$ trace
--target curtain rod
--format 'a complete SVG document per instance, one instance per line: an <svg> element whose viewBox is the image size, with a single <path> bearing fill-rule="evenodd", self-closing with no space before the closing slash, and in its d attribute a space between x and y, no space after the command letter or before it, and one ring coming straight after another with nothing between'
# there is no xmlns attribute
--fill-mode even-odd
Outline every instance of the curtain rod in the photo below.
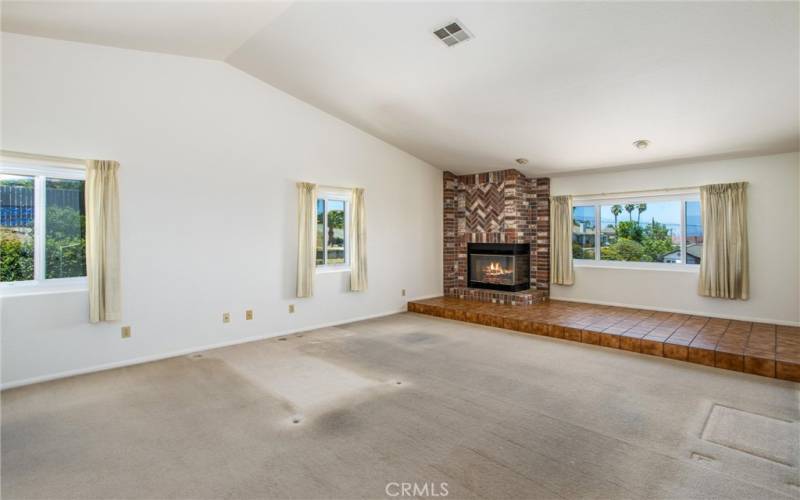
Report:
<svg viewBox="0 0 800 500"><path fill-rule="evenodd" d="M0 150L0 155L6 157L14 157L22 159L53 161L67 163L79 164L83 166L85 165L86 161L85 159L37 154L5 150Z"/></svg>
<svg viewBox="0 0 800 500"><path fill-rule="evenodd" d="M684 187L664 188L658 189L612 192L590 193L588 194L574 195L572 196L582 198L598 196L610 196L634 194L642 194L675 191L697 190L701 186L688 186Z"/></svg>

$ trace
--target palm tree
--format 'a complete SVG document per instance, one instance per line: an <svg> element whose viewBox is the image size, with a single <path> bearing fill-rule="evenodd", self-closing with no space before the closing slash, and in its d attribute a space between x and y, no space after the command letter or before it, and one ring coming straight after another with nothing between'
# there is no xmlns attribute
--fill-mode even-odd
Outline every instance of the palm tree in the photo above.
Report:
<svg viewBox="0 0 800 500"><path fill-rule="evenodd" d="M328 212L328 246L336 246L334 241L335 237L334 229L344 229L344 210L332 210Z"/></svg>
<svg viewBox="0 0 800 500"><path fill-rule="evenodd" d="M640 221L641 213L647 210L647 204L645 203L639 203L637 209L638 207L637 218L637 225L640 225Z"/></svg>
<svg viewBox="0 0 800 500"><path fill-rule="evenodd" d="M622 210L622 206L618 204L612 205L611 210L611 211L614 216L614 225L616 228L617 224L617 220L620 213L621 214Z"/></svg>
<svg viewBox="0 0 800 500"><path fill-rule="evenodd" d="M624 208L629 214L629 221L633 222L632 221L632 211L635 209L636 205L632 204L626 204Z"/></svg>

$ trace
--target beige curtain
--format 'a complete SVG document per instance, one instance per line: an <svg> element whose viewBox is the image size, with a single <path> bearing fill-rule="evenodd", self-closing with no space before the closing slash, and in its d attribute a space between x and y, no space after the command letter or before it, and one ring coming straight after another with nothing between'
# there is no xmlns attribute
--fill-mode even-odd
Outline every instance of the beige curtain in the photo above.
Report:
<svg viewBox="0 0 800 500"><path fill-rule="evenodd" d="M296 294L298 298L312 297L313 293L313 283L315 271L316 237L316 208L317 186L311 183L299 182L297 186L298 206L298 249L297 272L297 283Z"/></svg>
<svg viewBox="0 0 800 500"><path fill-rule="evenodd" d="M550 221L551 227L550 242L551 283L562 285L572 285L574 281L572 251L572 196L556 196L551 198L550 211Z"/></svg>
<svg viewBox="0 0 800 500"><path fill-rule="evenodd" d="M353 188L352 193L350 212L350 266L351 270L350 275L350 287L351 291L363 291L367 290L367 259L366 236L365 194L363 188Z"/></svg>
<svg viewBox="0 0 800 500"><path fill-rule="evenodd" d="M746 182L725 184L708 185L700 187L702 221L704 236L698 291L703 296L745 300L749 298L749 256L747 223Z"/></svg>
<svg viewBox="0 0 800 500"><path fill-rule="evenodd" d="M97 160L86 160L87 171L85 187L86 221L86 260L89 295L90 323L119 320L121 315L119 248L119 209L117 171L119 166L117 161Z"/></svg>

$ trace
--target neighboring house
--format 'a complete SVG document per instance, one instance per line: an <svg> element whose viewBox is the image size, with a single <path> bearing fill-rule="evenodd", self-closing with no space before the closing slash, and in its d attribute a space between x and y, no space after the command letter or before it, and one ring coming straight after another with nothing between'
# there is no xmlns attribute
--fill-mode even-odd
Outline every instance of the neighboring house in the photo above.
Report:
<svg viewBox="0 0 800 500"><path fill-rule="evenodd" d="M686 256L687 264L700 264L702 253L702 243L692 243L687 245L686 250ZM679 249L677 251L666 254L663 259L663 262L668 263L680 263L681 257L681 253Z"/></svg>
<svg viewBox="0 0 800 500"><path fill-rule="evenodd" d="M577 243L581 246L594 246L595 230L594 225L590 222L577 220L573 219L573 242Z"/></svg>

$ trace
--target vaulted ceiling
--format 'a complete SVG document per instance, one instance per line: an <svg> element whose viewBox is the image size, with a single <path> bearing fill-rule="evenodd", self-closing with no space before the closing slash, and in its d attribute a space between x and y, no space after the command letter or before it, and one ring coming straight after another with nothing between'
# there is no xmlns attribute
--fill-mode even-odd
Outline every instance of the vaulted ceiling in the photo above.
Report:
<svg viewBox="0 0 800 500"><path fill-rule="evenodd" d="M294 2L3 2L2 29L8 31L84 42L223 60L438 167L464 173L516 166L515 157L530 159L522 170L534 175L693 158L796 151L800 145L800 19L797 2L590 2L511 2ZM476 36L473 40L447 48L431 31L457 18ZM650 139L652 147L640 151L631 145L637 139Z"/></svg>
<svg viewBox="0 0 800 500"><path fill-rule="evenodd" d="M292 4L286 2L269 2L125 1L113 0L73 1L69 0L47 1L32 0L14 1L2 0L2 31L109 46L223 60L247 41Z"/></svg>

